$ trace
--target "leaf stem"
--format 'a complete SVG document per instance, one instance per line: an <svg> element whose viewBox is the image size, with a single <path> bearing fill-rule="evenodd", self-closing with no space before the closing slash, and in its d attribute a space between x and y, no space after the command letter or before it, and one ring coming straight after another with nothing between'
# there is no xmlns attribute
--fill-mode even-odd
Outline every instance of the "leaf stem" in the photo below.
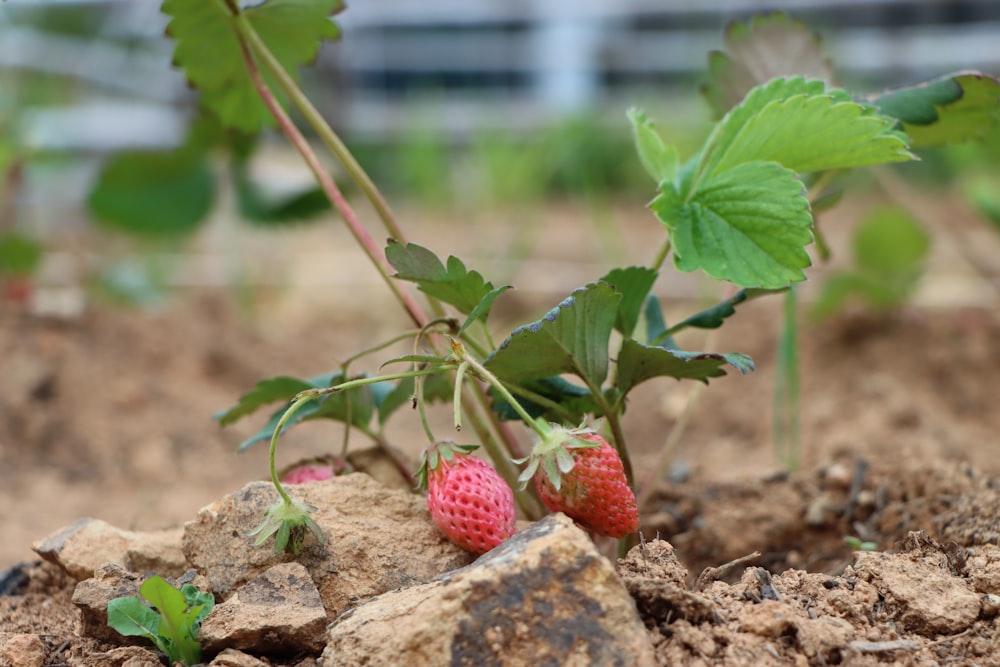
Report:
<svg viewBox="0 0 1000 667"><path fill-rule="evenodd" d="M658 271L660 270L671 250L672 245L670 237L668 233L664 242L658 251L650 265L651 269Z"/></svg>
<svg viewBox="0 0 1000 667"><path fill-rule="evenodd" d="M254 54L259 58L278 84L322 141L341 163L352 179L359 187L372 204L390 235L403 244L407 241L386 200L365 171L356 160L353 155L266 45L249 21L238 19L238 29L249 44Z"/></svg>
<svg viewBox="0 0 1000 667"><path fill-rule="evenodd" d="M321 397L326 395L353 388L388 381L431 375L456 369L458 365L449 363L430 368L418 369L397 373L357 378L331 387L307 389L299 393L296 397L306 396Z"/></svg>
<svg viewBox="0 0 1000 667"><path fill-rule="evenodd" d="M275 462L277 445L278 440L287 423L295 413L305 405L318 398L319 394L302 392L295 397L278 422L272 434L269 451L269 466L272 482L285 505L294 505L293 500L285 490L279 479Z"/></svg>
<svg viewBox="0 0 1000 667"><path fill-rule="evenodd" d="M421 326L429 319L409 292L404 290L391 278L391 269L381 249L368 233L298 128L291 120L263 79L247 41L251 35L257 35L243 12L238 12L233 16L240 48L249 77L262 100L286 136L298 152L314 176L323 191L344 219L349 229L390 290L400 302L416 325Z"/></svg>
<svg viewBox="0 0 1000 667"><path fill-rule="evenodd" d="M493 387L510 405L526 424L534 430L540 437L544 438L548 436L547 430L541 425L528 413L514 396L496 376L468 354L462 343L453 339L452 348L456 357L466 364L479 376Z"/></svg>

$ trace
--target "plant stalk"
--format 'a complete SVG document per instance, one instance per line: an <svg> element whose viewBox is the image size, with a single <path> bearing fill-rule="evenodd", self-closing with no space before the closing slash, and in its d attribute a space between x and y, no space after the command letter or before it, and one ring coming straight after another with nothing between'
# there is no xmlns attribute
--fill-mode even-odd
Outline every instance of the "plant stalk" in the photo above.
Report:
<svg viewBox="0 0 1000 667"><path fill-rule="evenodd" d="M240 19L238 29L247 41L255 56L258 57L296 108L332 153L336 156L350 176L369 200L391 236L402 243L407 241L386 200L370 178L340 138L333 130L297 84L271 52L249 21Z"/></svg>
<svg viewBox="0 0 1000 667"><path fill-rule="evenodd" d="M253 32L252 26L241 12L233 17L245 65L254 87L283 132L298 152L333 205L337 208L356 240L377 270L385 283L407 312L417 326L422 326L428 319L419 305L408 291L403 290L391 276L391 268L382 251L363 226L301 132L289 117L264 81L246 40L248 35Z"/></svg>

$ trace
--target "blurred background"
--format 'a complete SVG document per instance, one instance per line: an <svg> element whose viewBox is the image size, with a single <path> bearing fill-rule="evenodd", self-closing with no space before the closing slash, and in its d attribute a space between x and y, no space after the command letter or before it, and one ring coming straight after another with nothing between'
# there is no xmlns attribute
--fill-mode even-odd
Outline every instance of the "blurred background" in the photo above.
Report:
<svg viewBox="0 0 1000 667"><path fill-rule="evenodd" d="M699 144L711 119L697 89L706 76L708 52L722 48L726 24L764 11L785 10L820 34L842 85L858 92L914 83L958 69L1000 70L1000 3L990 0L674 0L570 1L364 0L352 3L336 19L343 29L341 41L324 46L314 67L303 72L305 88L377 182L396 202L415 202L423 212L473 217L485 207L515 207L517 216L542 201L582 198L604 250L619 257L626 251L614 226L607 223L609 201L644 203L652 192L634 156L624 110L642 104L685 157ZM273 267L258 272L233 260L179 258L152 264L147 257L178 251L177 239L206 234L203 219L210 214L248 219L266 227L313 216L323 208L322 197L294 211L281 208L310 188L309 178L280 142L263 139L241 163L238 177L226 179L204 170L172 189L150 190L148 181L169 181L172 166L140 164L108 161L119 151L167 151L183 146L191 135L197 99L171 61L172 46L158 3L141 0L7 0L0 7L0 233L19 237L0 248L0 270L8 275L31 269L41 284L69 284L88 278L129 299L154 299L157 284L214 284L240 280L274 282ZM102 261L59 254L58 236L90 225L146 238L139 247L120 240L101 239ZM963 155L930 160L932 181L951 178L953 163L973 160ZM173 210L182 192L191 210L153 220L148 210ZM217 244L230 247L254 231L221 232ZM535 243L530 235L512 244L514 255ZM39 253L39 238L51 253Z"/></svg>

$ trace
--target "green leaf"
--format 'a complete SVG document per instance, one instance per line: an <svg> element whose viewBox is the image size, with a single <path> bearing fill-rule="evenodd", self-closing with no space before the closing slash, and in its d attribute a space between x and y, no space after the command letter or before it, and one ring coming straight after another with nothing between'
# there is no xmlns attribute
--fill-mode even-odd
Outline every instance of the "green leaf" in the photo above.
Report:
<svg viewBox="0 0 1000 667"><path fill-rule="evenodd" d="M699 312L672 326L665 333L672 334L689 327L707 329L713 329L721 327L725 320L736 313L736 306L748 300L765 295L778 293L785 290L741 289L731 297L709 308Z"/></svg>
<svg viewBox="0 0 1000 667"><path fill-rule="evenodd" d="M667 376L679 379L695 379L707 383L710 378L726 375L723 366L728 365L745 374L755 369L752 360L745 355L734 353L724 354L701 352L689 352L645 345L629 339L624 341L618 356L618 388L622 397L639 384L654 377Z"/></svg>
<svg viewBox="0 0 1000 667"><path fill-rule="evenodd" d="M197 629L214 607L215 603L214 595L210 592L202 591L192 584L184 584L180 589L188 605L192 628L194 628L196 635Z"/></svg>
<svg viewBox="0 0 1000 667"><path fill-rule="evenodd" d="M656 271L650 268L633 266L633 267L614 269L600 279L613 287L615 291L622 295L615 321L615 329L627 337L631 337L637 323L646 299L658 275Z"/></svg>
<svg viewBox="0 0 1000 667"><path fill-rule="evenodd" d="M455 335L459 335L465 331L472 323L480 319L486 319L496 298L504 292L513 288L509 285L495 288L486 294L469 314L467 318Z"/></svg>
<svg viewBox="0 0 1000 667"><path fill-rule="evenodd" d="M661 306L658 299L653 295L649 295L646 300L644 309L644 313L646 324L646 341L659 341L660 345L665 347L674 348L675 346L673 341L668 334L665 336L667 329Z"/></svg>
<svg viewBox="0 0 1000 667"><path fill-rule="evenodd" d="M156 612L136 597L121 597L109 601L107 609L108 625L123 636L138 636L143 637L155 643L158 643L160 617Z"/></svg>
<svg viewBox="0 0 1000 667"><path fill-rule="evenodd" d="M203 104L216 113L225 125L249 133L256 132L264 125L272 124L273 120L253 87L245 66L231 16L223 2L216 0L165 0L161 10L171 18L166 31L176 42L173 61L184 69L188 80L201 91ZM322 40L339 38L339 27L328 18L343 7L341 0L269 0L242 12L279 62L293 77L297 75L297 69L315 58Z"/></svg>
<svg viewBox="0 0 1000 667"><path fill-rule="evenodd" d="M895 120L879 114L874 107L853 101L845 91L829 88L821 81L795 78L776 79L751 91L743 102L728 113L716 127L709 139L696 167L696 182L749 162L772 161L798 173L858 167L914 159L906 148L906 137L894 130Z"/></svg>
<svg viewBox="0 0 1000 667"><path fill-rule="evenodd" d="M819 36L804 23L791 18L782 11L754 16L749 22L735 22L728 25L724 33L725 51L713 51L709 55L710 82L702 87L702 92L719 118L739 102L754 87L777 77L796 75L828 81L833 81L833 65L823 50Z"/></svg>
<svg viewBox="0 0 1000 667"><path fill-rule="evenodd" d="M172 662L179 660L190 666L200 661L200 646L196 640L189 613L188 604L184 594L160 576L151 576L140 587L140 595L160 612L159 636L165 639L168 647L167 653Z"/></svg>
<svg viewBox="0 0 1000 667"><path fill-rule="evenodd" d="M387 260L397 271L396 278L416 283L420 290L432 297L454 306L462 313L467 314L478 312L484 319L488 314L492 299L483 307L483 302L491 296L494 300L498 294L493 294L494 286L483 278L477 271L468 271L462 261L456 257L449 256L446 267L432 251L413 243L404 245L390 238L386 251Z"/></svg>
<svg viewBox="0 0 1000 667"><path fill-rule="evenodd" d="M163 238L183 236L194 231L207 216L212 207L215 193L215 180L205 155L197 151L178 149L167 151L140 150L120 152L111 156L102 167L97 180L88 197L88 208L101 225L130 233Z"/></svg>
<svg viewBox="0 0 1000 667"><path fill-rule="evenodd" d="M609 357L608 346L612 329L616 320L621 296L608 283L598 282L577 290L538 321L519 327L490 355L485 364L487 368L503 380L516 383L569 373L577 375L593 386L600 386L607 377Z"/></svg>
<svg viewBox="0 0 1000 667"><path fill-rule="evenodd" d="M871 103L880 108L883 113L899 120L915 147L954 143L980 138L1000 121L1000 81L994 76L975 71L965 71L950 74L913 86L891 90L870 98Z"/></svg>
<svg viewBox="0 0 1000 667"><path fill-rule="evenodd" d="M237 451L242 452L258 442L270 440L273 436L278 424L290 403L291 398L304 389L329 387L345 382L344 375L340 372L318 376L305 381L285 377L262 381L256 388L243 397L236 406L215 415L224 425L230 423L265 404L278 400L288 401L282 407L272 413L266 424L256 433L239 444ZM376 411L375 397L369 384L332 393L304 405L285 423L284 431L305 420L330 419L350 424L363 429L369 425ZM236 415L223 423L223 418L235 409ZM261 384L265 386L258 391Z"/></svg>
<svg viewBox="0 0 1000 667"><path fill-rule="evenodd" d="M650 206L670 232L676 267L683 271L703 270L713 277L745 287L776 289L804 279L803 269L811 264L804 247L811 241L810 228L812 221L802 185L793 172L774 163L758 163L750 162L727 170L703 182L693 196L685 202L672 186L665 186Z"/></svg>
<svg viewBox="0 0 1000 667"><path fill-rule="evenodd" d="M216 413L213 418L219 421L221 426L227 426L254 412L262 406L278 401L289 401L298 393L309 389L329 386L329 381L334 375L329 374L307 380L286 376L281 376L265 379L257 382L254 388L242 396L236 404L225 410Z"/></svg>
<svg viewBox="0 0 1000 667"><path fill-rule="evenodd" d="M392 414L401 407L410 403L415 391L415 383L414 378L406 378L394 384L387 393L381 395L376 394L376 404L379 425L384 425Z"/></svg>
<svg viewBox="0 0 1000 667"><path fill-rule="evenodd" d="M824 282L817 298L810 308L810 316L819 320L832 316L853 299L859 299L870 307L880 310L889 309L905 300L909 293L898 286L859 272L844 272L829 276Z"/></svg>
<svg viewBox="0 0 1000 667"><path fill-rule="evenodd" d="M963 188L963 192L969 201L986 220L992 223L996 230L1000 230L1000 187L989 178L984 177L965 181Z"/></svg>
<svg viewBox="0 0 1000 667"><path fill-rule="evenodd" d="M559 405L562 410L556 410L549 406L520 395L513 387L509 387L517 398L520 405L534 418L543 418L547 421L575 426L581 423L585 415L598 413L599 409L590 390L572 383L557 376L521 383L517 388L529 391ZM491 387L492 408L502 420L515 421L521 419L520 415L511 407L510 403Z"/></svg>
<svg viewBox="0 0 1000 667"><path fill-rule="evenodd" d="M230 140L231 164L231 175L239 210L242 217L249 221L263 225L277 225L307 221L331 210L331 204L323 190L317 187L307 187L291 194L276 195L269 192L250 175L250 161L257 145L257 136L237 135Z"/></svg>
<svg viewBox="0 0 1000 667"><path fill-rule="evenodd" d="M368 384L329 394L317 402L315 408L304 416L305 419L327 418L361 427L365 427L370 423L375 412L375 405L371 387ZM344 382L349 379L338 373L330 381L330 386Z"/></svg>
<svg viewBox="0 0 1000 667"><path fill-rule="evenodd" d="M14 232L0 234L0 276L6 275L11 276L26 276L31 275L37 270L42 258L42 245L30 238Z"/></svg>
<svg viewBox="0 0 1000 667"><path fill-rule="evenodd" d="M666 144L644 112L640 109L633 107L628 110L627 114L632 126L634 140L640 161L646 171L653 179L657 183L674 180L678 166L678 155L675 147Z"/></svg>
<svg viewBox="0 0 1000 667"><path fill-rule="evenodd" d="M855 232L853 242L856 267L852 270L839 272L827 278L819 295L811 310L812 317L823 319L833 314L853 298L858 298L871 307L882 310L897 306L909 297L923 272L923 264L930 247L930 237L908 213L897 207L882 207L869 214Z"/></svg>
<svg viewBox="0 0 1000 667"><path fill-rule="evenodd" d="M878 209L869 214L855 232L853 243L855 257L859 268L876 276L891 277L918 271L930 248L930 238L927 232L905 211L897 207L888 207Z"/></svg>

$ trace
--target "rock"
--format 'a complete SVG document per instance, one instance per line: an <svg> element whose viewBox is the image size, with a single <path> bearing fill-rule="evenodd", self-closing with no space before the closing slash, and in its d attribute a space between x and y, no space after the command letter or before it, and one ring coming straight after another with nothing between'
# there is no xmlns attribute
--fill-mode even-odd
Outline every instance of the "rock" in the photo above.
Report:
<svg viewBox="0 0 1000 667"><path fill-rule="evenodd" d="M1000 595L1000 546L989 544L970 548L967 560L968 568L968 574L976 591L985 594Z"/></svg>
<svg viewBox="0 0 1000 667"><path fill-rule="evenodd" d="M119 597L138 596L138 590L145 578L144 575L128 571L118 562L110 562L96 569L94 576L78 583L72 597L72 601L81 611L81 635L119 644L122 640L121 635L107 625L107 609L109 601Z"/></svg>
<svg viewBox="0 0 1000 667"><path fill-rule="evenodd" d="M447 541L433 523L422 498L409 492L387 489L366 475L357 473L292 488L291 495L319 508L311 515L327 537L321 545L309 534L302 552L293 558L305 566L319 590L324 606L331 618L358 601L392 589L424 582L438 575L469 563L473 557ZM275 565L292 560L290 555L273 553L273 540L257 548L248 534L258 526L278 496L270 483L252 482L240 490L200 510L197 519L185 524L183 548L188 561L209 579L212 591L223 601L239 587Z"/></svg>
<svg viewBox="0 0 1000 667"><path fill-rule="evenodd" d="M952 573L947 551L924 536L924 541L914 541L915 533L911 533L903 547L908 549L902 553L856 552L854 565L845 576L853 575L874 585L884 599L887 613L907 631L929 637L956 634L969 628L978 618L981 605L980 597L967 580Z"/></svg>
<svg viewBox="0 0 1000 667"><path fill-rule="evenodd" d="M38 634L15 634L8 637L0 648L0 665L7 667L42 667L47 656L47 649Z"/></svg>
<svg viewBox="0 0 1000 667"><path fill-rule="evenodd" d="M86 662L69 663L73 665L86 665L86 667L163 667L163 663L157 653L150 649L134 646L116 648L88 658Z"/></svg>
<svg viewBox="0 0 1000 667"><path fill-rule="evenodd" d="M287 563L273 566L258 577L238 589L230 598L216 606L203 622L198 636L204 649L209 652L232 648L258 653L298 653L304 651L318 653L325 644L325 631L328 621L319 593L305 567L298 563Z"/></svg>
<svg viewBox="0 0 1000 667"><path fill-rule="evenodd" d="M209 665L209 667L269 667L269 664L249 654L233 649L225 649L215 657Z"/></svg>
<svg viewBox="0 0 1000 667"><path fill-rule="evenodd" d="M550 516L518 534L471 565L428 582L378 596L342 615L329 629L327 646L320 663L325 667L398 664L399 656L407 656L407 667L478 665L531 666L543 664L645 667L655 664L651 642L633 603L610 562L600 555L589 538L563 514Z"/></svg>
<svg viewBox="0 0 1000 667"><path fill-rule="evenodd" d="M414 482L403 474L399 468L382 449L375 447L349 451L346 458L356 471L365 473L389 488L399 489L408 492L413 488ZM410 470L415 470L417 466L408 461Z"/></svg>
<svg viewBox="0 0 1000 667"><path fill-rule="evenodd" d="M146 532L136 532L119 529L98 519L84 518L34 544L33 549L43 558L58 565L79 581L91 577L97 568L108 562L118 562L131 572L153 572L165 577L179 576L189 569L181 549L182 529Z"/></svg>
<svg viewBox="0 0 1000 667"><path fill-rule="evenodd" d="M657 539L642 545L633 547L624 559L618 561L618 571L628 591L635 601L641 617L650 625L670 622L681 619L696 623L712 621L718 614L709 598L686 589L688 572L678 560L672 546L668 542Z"/></svg>

